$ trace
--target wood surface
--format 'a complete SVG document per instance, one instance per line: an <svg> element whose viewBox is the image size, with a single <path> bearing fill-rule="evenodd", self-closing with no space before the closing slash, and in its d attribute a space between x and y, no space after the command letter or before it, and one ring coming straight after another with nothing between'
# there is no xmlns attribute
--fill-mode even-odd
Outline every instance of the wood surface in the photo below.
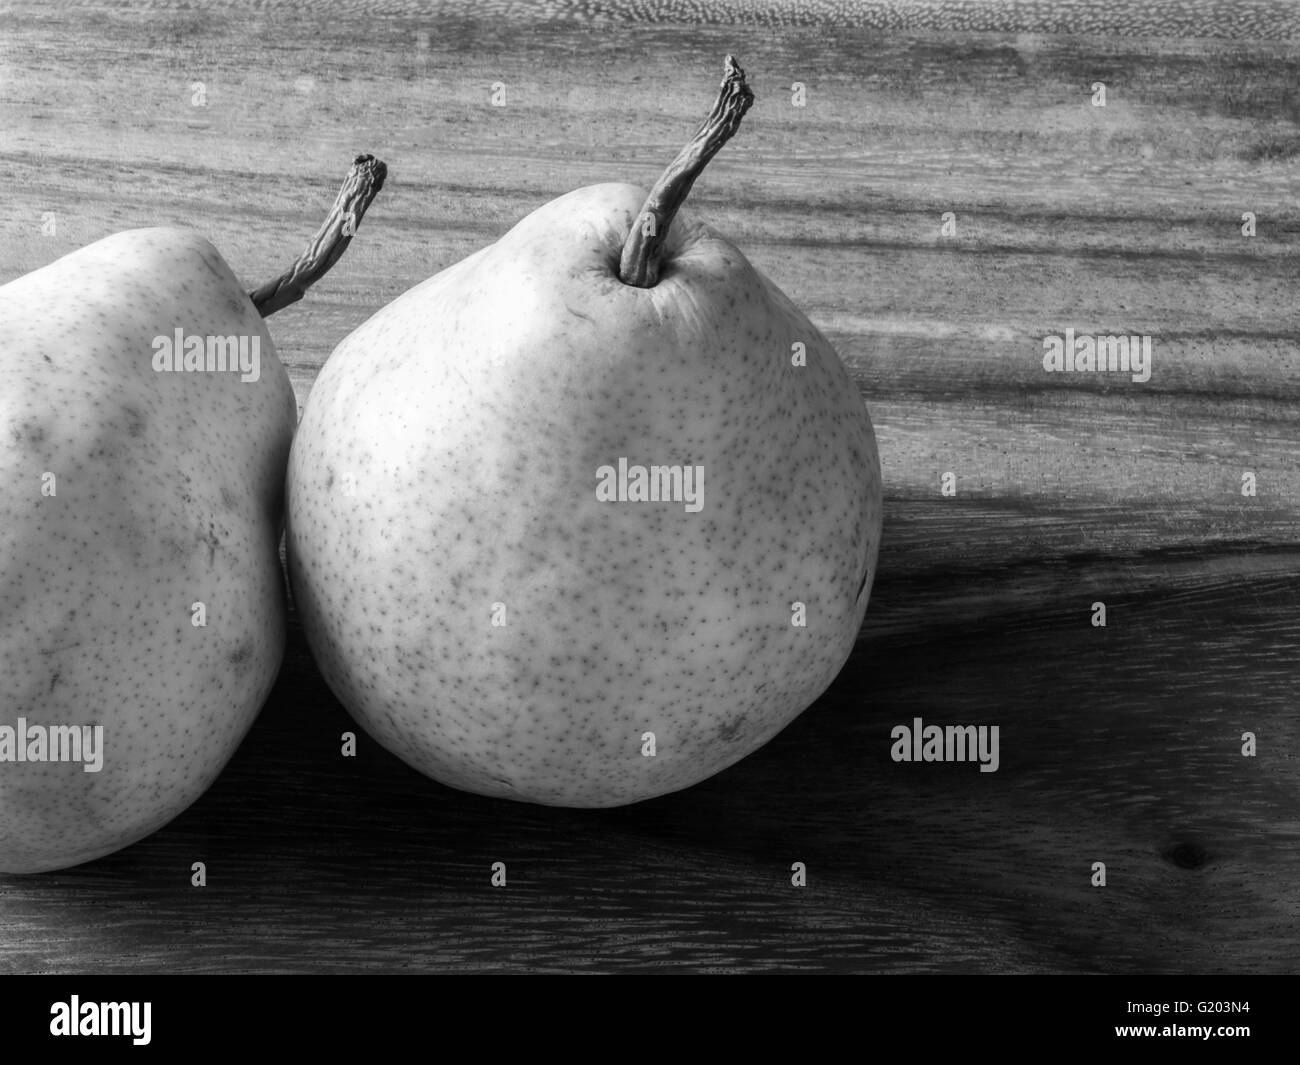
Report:
<svg viewBox="0 0 1300 1065"><path fill-rule="evenodd" d="M250 288L287 264L321 220L354 153L369 150L389 164L389 180L335 271L269 326L302 405L325 358L349 331L410 286L494 240L528 212L574 187L615 179L649 185L708 110L726 51L738 55L758 98L742 129L698 182L690 200L823 329L848 365L876 426L885 478L885 531L870 608L853 656L827 694L760 752L696 788L620 810L566 811L478 798L427 781L362 735L357 759L339 757L339 734L355 727L318 675L295 618L281 678L255 726L216 786L167 828L122 852L64 873L0 878L0 972L538 971L1293 972L1300 968L1300 546L1300 356L1296 342L1300 255L1300 27L1286 4L918 4L890 17L892 5L243 3L16 3L0 9L0 284L121 228L183 224L210 237ZM1001 768L892 762L890 729L913 721L1000 726ZM1044 372L1042 337L1065 331L1151 335L1153 376ZM208 887L190 887L191 862L207 863ZM507 887L489 885L494 861L507 863ZM807 863L807 887L790 885L794 861ZM1258 755L1242 757L1242 733L1257 734ZM1106 887L1091 886L1093 862L1106 863ZM806 107L791 106L794 81L807 85Z"/></svg>

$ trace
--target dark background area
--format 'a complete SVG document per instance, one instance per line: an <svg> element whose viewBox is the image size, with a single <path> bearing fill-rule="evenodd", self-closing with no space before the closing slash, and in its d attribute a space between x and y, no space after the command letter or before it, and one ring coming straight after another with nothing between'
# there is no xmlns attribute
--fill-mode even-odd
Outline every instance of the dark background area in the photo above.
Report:
<svg viewBox="0 0 1300 1065"><path fill-rule="evenodd" d="M738 55L758 98L742 129L697 184L690 202L784 290L833 341L861 390L880 439L886 510L877 581L855 653L827 694L760 752L698 787L617 811L566 811L478 798L427 781L361 735L357 759L340 758L340 733L357 728L320 680L294 618L282 676L246 741L211 791L165 829L122 852L66 872L0 879L0 972L458 971L1295 972L1300 954L1300 776L1297 771L1300 622L1300 354L1297 349L1300 32L1294 7L1277 4L928 4L904 19L880 5L659 5L548 4L519 15L515 5L75 3L16 2L0 11L0 283L122 228L181 224L207 235L250 287L279 270L317 227L354 152L374 152L391 173L346 257L307 298L269 323L302 405L327 354L355 326L407 288L500 236L519 218L571 188L617 179L649 185L708 110L726 51ZM1065 331L1152 335L1153 378L1043 372L1042 336ZM999 725L1002 766L894 764L889 730L912 721ZM207 863L208 887L189 887L191 862ZM807 863L808 887L790 886L792 862ZM1241 757L1243 731L1258 735L1258 757ZM807 107L791 107L791 82L807 84ZM507 887L489 885L494 861L507 863ZM943 472L957 474L957 497L939 495ZM40 235L44 211L58 214L57 237ZM1094 601L1107 603L1107 627L1090 624ZM1241 496L1242 472L1257 475L1258 495ZM208 106L192 107L192 83L204 82ZM1107 84L1107 107L1090 105L1096 81ZM490 106L493 83L505 83L507 106Z"/></svg>

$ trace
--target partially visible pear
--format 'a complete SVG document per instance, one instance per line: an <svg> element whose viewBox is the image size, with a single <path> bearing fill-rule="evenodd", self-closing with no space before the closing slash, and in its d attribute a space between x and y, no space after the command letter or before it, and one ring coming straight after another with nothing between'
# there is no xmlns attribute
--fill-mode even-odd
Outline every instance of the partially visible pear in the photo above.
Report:
<svg viewBox="0 0 1300 1065"><path fill-rule="evenodd" d="M385 174L382 162L359 156L325 226L286 275L248 295L212 244L196 233L157 227L112 235L0 288L0 761L0 872L25 873L64 868L110 853L147 835L180 813L207 789L243 738L276 678L285 645L286 598L279 556L285 463L296 420L296 399L262 317L294 301L338 259ZM184 338L232 338L248 358L236 369L161 370L162 354L180 329Z"/></svg>
<svg viewBox="0 0 1300 1065"><path fill-rule="evenodd" d="M693 785L765 744L822 693L850 655L866 609L881 532L881 476L874 433L858 391L826 338L731 242L677 209L697 174L736 128L752 97L730 56L722 92L710 116L652 193L619 183L579 189L535 211L498 241L400 296L341 342L314 383L289 459L286 545L292 589L316 661L337 697L377 741L435 780L480 794L565 806L600 807L629 803ZM620 463L703 467L703 506L674 502L601 502L597 488Z"/></svg>

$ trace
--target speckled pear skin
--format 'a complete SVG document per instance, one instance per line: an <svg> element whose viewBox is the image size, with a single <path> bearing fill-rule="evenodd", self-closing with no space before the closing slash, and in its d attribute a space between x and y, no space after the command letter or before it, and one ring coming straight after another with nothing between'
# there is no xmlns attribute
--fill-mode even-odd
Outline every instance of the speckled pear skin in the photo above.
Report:
<svg viewBox="0 0 1300 1065"><path fill-rule="evenodd" d="M614 807L685 788L721 771L767 742L825 691L849 656L865 614L881 531L881 476L874 433L858 391L827 340L735 247L682 211L671 226L661 281L645 290L617 279L620 249L647 194L631 185L609 184L577 190L535 211L494 244L403 294L346 338L327 361L309 396L289 464L287 542L291 585L316 662L341 702L379 743L439 782L486 795L572 807ZM599 502L596 471L622 457L632 463L704 466L704 509L690 514L680 502ZM794 343L806 344L806 367L790 365ZM806 604L806 627L791 625L795 602ZM655 756L642 755L645 732L655 733ZM505 626L491 624L497 603L505 606Z"/></svg>
<svg viewBox="0 0 1300 1065"><path fill-rule="evenodd" d="M278 554L285 466L296 417L295 397L261 318L215 247L194 233L147 228L111 236L0 288L0 725L103 725L104 767L90 774L79 763L0 762L0 873L28 873L69 867L115 851L157 830L202 795L232 755L271 689L285 647L286 599ZM152 340L179 328L187 334L260 337L260 380L247 384L231 373L155 373ZM206 603L207 627L191 625L191 603ZM55 497L40 494L45 471L57 475Z"/></svg>

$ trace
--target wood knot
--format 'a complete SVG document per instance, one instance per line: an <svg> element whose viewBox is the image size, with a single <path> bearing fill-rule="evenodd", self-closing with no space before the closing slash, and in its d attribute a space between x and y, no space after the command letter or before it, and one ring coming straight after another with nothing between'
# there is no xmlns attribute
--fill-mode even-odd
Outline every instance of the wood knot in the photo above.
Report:
<svg viewBox="0 0 1300 1065"><path fill-rule="evenodd" d="M1209 859L1209 855L1205 849L1196 844L1188 842L1179 842L1166 849L1162 855L1167 861L1180 868L1187 869L1196 869L1205 865Z"/></svg>

